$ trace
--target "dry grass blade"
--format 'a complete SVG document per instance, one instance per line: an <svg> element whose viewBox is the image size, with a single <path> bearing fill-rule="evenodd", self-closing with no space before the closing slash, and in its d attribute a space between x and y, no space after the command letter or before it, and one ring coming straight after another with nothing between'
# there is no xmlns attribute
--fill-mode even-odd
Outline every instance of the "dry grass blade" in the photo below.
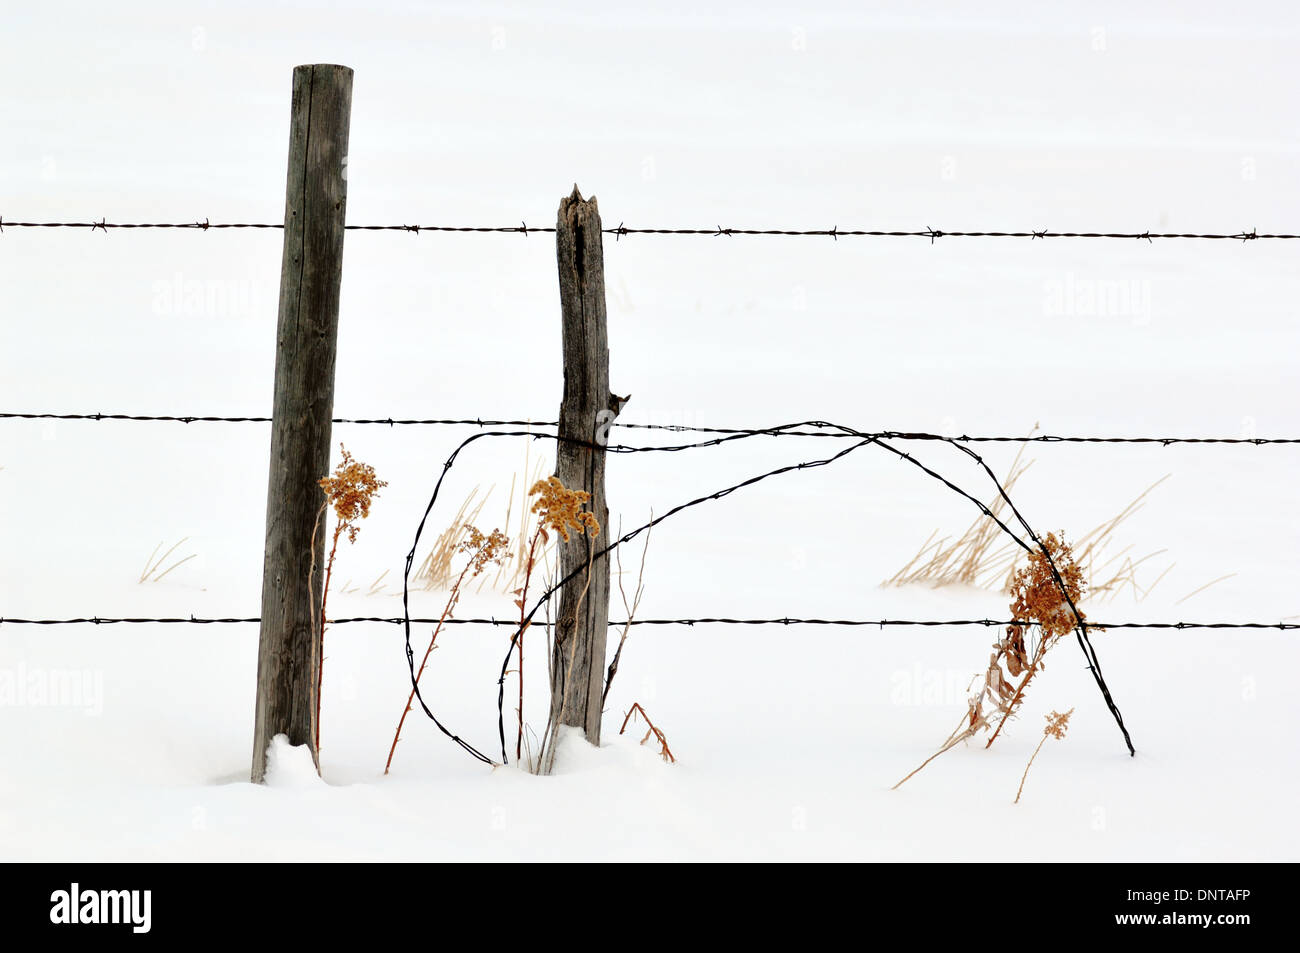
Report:
<svg viewBox="0 0 1300 953"><path fill-rule="evenodd" d="M1238 574L1234 572L1220 577L1205 584L1178 600L1174 605L1178 605L1218 583L1234 577Z"/></svg>
<svg viewBox="0 0 1300 953"><path fill-rule="evenodd" d="M431 635L430 641L414 679L408 698L398 722L385 766L384 775L389 773L404 724L414 702L416 689L432 653L436 647L436 641L447 620L452 617L465 581L481 575L489 565L498 565L509 557L507 550L509 539L497 529L486 535L472 525L465 527L466 539L457 546L455 552L469 557L453 583L440 618Z"/></svg>
<svg viewBox="0 0 1300 953"><path fill-rule="evenodd" d="M1139 601L1145 598L1172 568L1172 564L1164 569L1149 586L1141 587L1136 579L1136 569L1146 561L1167 551L1163 549L1155 551L1137 560L1126 559L1119 569L1108 575L1101 575L1102 570L1114 563L1116 559L1130 551L1132 546L1126 547L1099 566L1095 564L1117 529L1144 506L1147 496L1169 478L1171 474L1166 474L1147 488L1116 516L1100 525L1080 538L1076 545L1079 562L1088 566L1089 589L1094 599L1101 601L1111 600L1127 587L1131 587Z"/></svg>
<svg viewBox="0 0 1300 953"><path fill-rule="evenodd" d="M176 543L160 556L155 557L163 545L161 541L151 553L139 578L138 582L142 584L146 582L158 582L181 565L195 558L197 554L192 554L177 561L163 571L162 566L175 550L188 541L190 537L184 537Z"/></svg>
<svg viewBox="0 0 1300 953"><path fill-rule="evenodd" d="M508 528L515 509L515 492L517 487L519 491L519 513L516 539L522 540L530 539L536 527L536 517L528 503L528 489L536 485L546 472L547 460L540 457L533 463L530 452L531 441L525 444L525 460L522 472L524 479L520 481L519 474L512 475L511 492L508 504L505 524ZM499 567L495 576L491 581L491 588L502 591L509 591L519 587L520 581L526 570L526 554L521 546L519 551L512 560ZM480 592L488 583L486 577L480 584Z"/></svg>

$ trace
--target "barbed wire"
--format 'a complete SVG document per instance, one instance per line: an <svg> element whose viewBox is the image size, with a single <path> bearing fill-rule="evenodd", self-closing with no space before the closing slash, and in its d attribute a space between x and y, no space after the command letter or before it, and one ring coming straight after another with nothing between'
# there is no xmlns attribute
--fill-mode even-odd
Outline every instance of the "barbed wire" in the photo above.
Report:
<svg viewBox="0 0 1300 953"><path fill-rule="evenodd" d="M693 627L699 625L863 627L869 628L904 627L1003 627L1014 624L1012 620L970 619L935 620L893 619L840 619L805 617L734 618L729 617L685 617L620 620L607 622L612 629L629 626L676 626ZM260 617L191 617L103 617L95 616L52 619L0 617L0 624L53 626L86 624L95 625L178 624L220 625L225 624L260 624ZM1089 622L1089 630L1132 629L1216 630L1221 629L1286 631L1300 629L1300 622ZM439 619L414 617L408 620L412 624L478 625L518 628L518 621L492 617ZM329 626L361 623L401 625L408 621L402 617L356 616L326 620Z"/></svg>
<svg viewBox="0 0 1300 953"><path fill-rule="evenodd" d="M1300 444L1300 438L1224 437L1156 437L1152 436L1120 437L1057 435L953 435L906 431L881 431L870 435L895 440L983 443L1009 442L1018 443L1149 444L1171 445L1178 444L1270 445ZM0 419L161 422L198 423L271 423L273 418L261 416L219 416L137 415L110 413L14 413L0 413ZM854 439L858 433L834 429L807 430L761 429L642 423L623 423L615 421L612 427L684 433L743 434ZM477 418L407 419L387 417L383 418L333 418L331 423L349 425L414 426L426 425L451 426L556 428L558 422L521 419L501 420ZM813 421L805 426L831 428L826 422Z"/></svg>
<svg viewBox="0 0 1300 953"><path fill-rule="evenodd" d="M1025 551L1036 551L993 513L987 505L936 471L883 441L880 436L821 421L803 421L767 428L719 435L707 440L673 446L599 445L554 434L541 434L531 429L520 431L481 431L463 440L446 460L415 533L403 576L402 603L405 650L414 694L425 714L444 734L477 759L491 764L493 760L445 727L428 706L420 692L411 643L411 625L432 623L411 616L409 602L409 578L421 535L438 498L443 483L460 453L475 441L488 437L513 437L546 438L585 444L612 453L669 452L707 447L756 436L792 432L810 428L832 428L855 438L855 442L830 456L783 466L676 506L589 555L587 566L659 523L689 508L721 499L738 490L785 473L830 465L864 446L875 445L911 463L972 503ZM1010 500L1004 487L980 456L952 438L932 435L949 443L980 465L1035 546L1044 554L1079 626L1077 633L1089 667L1132 753L1134 749L1126 728L1101 674L1099 661L1088 637L1088 627L1101 628L1097 623L1087 624L1075 607L1045 546ZM543 604L585 567L580 567L548 587L514 630L498 682L497 714L503 764L507 761L504 730L504 685L508 664L516 642ZM942 620L824 620L801 622L784 618L765 620L712 620L717 624L797 624L920 625L944 625ZM1295 628L1285 623L1219 623L1203 625L1218 628ZM1122 627L1189 628L1189 623L1121 623ZM652 620L650 624L706 624L704 620ZM989 620L955 620L961 624L1010 625ZM79 620L91 624L115 624L95 616ZM61 624L55 620L21 620L28 624ZM176 624L198 622L192 615L189 620L177 618ZM381 622L381 617L364 617L370 621Z"/></svg>
<svg viewBox="0 0 1300 953"><path fill-rule="evenodd" d="M718 225L709 227L629 227L621 223L616 227L602 229L603 233L615 235L616 241L628 235L735 237L828 237L834 240L853 237L886 238L926 238L933 244L939 238L1102 239L1144 240L1152 242L1158 239L1207 240L1297 240L1300 233L1260 233L1255 229L1233 233L1212 233L1132 231L974 230L942 230L927 226L918 230L841 229L836 225L829 228L811 229L739 228ZM93 231L167 229L188 230L283 229L283 223L214 223L206 218L202 221L171 223L115 223L102 219L98 221L60 221L52 222L6 221L0 215L0 233L6 228L54 228L87 229ZM345 230L364 231L469 233L542 234L556 232L555 226L529 226L523 221L517 226L465 226L396 224L374 225L344 225Z"/></svg>
<svg viewBox="0 0 1300 953"><path fill-rule="evenodd" d="M543 605L547 605L551 597L599 559L607 558L616 548L667 519L699 505L717 501L737 491L783 474L833 465L858 449L872 445L907 461L971 503L1026 552L1040 552L1075 619L1075 633L1087 665L1121 733L1131 757L1136 752L1121 713L1102 674L1100 661L1088 635L1088 624L1075 605L1050 552L1010 498L995 473L977 452L949 438L940 438L977 463L1033 544L1021 539L987 504L908 454L886 443L878 436L823 421L801 421L755 431L727 435L676 446L636 446L608 445L556 434L541 434L530 431L481 431L463 440L446 460L434 486L405 561L402 583L405 650L414 697L427 717L445 735L473 757L487 764L497 763L446 727L430 709L420 690L411 641L409 594L410 576L422 534L446 478L462 451L474 442L487 437L520 437L545 438L582 445L612 453L675 452L709 447L762 434L813 427L835 429L856 438L855 442L827 457L782 466L677 505L595 551L589 551L585 566L580 565L541 592L530 611L523 613L503 658L498 679L497 715L502 764L507 763L504 717L504 691L509 662L517 643Z"/></svg>
<svg viewBox="0 0 1300 953"><path fill-rule="evenodd" d="M706 502L719 500L735 491L783 473L829 465L866 445L874 445L905 460L975 505L1022 549L1042 552L1076 620L1077 635L1089 667L1132 755L1134 749L1121 715L1102 676L1097 655L1088 637L1088 625L1074 605L1046 547L1011 501L1004 487L982 458L957 438L934 434L908 434L900 432L868 433L825 421L807 420L763 429L724 431L720 428L698 428L673 425L670 429L681 431L711 431L718 434L710 439L673 446L636 446L593 444L552 433L539 433L534 428L540 424L527 423L528 430L482 430L462 441L444 464L417 530L405 566L402 595L405 650L410 670L413 693L425 714L441 731L477 759L493 764L491 759L446 728L423 700L414 668L409 605L409 578L421 534L439 495L442 483L462 450L475 441L487 437L524 437L583 443L611 453L668 452L708 447L756 436L793 435L821 435L824 430L852 438L855 442L826 458L784 466L679 505L592 554L592 558L604 558L618 546L674 514ZM984 503L939 473L883 440L910 438L947 442L976 462L990 479L1034 546L1022 539ZM506 760L504 733L504 682L510 654L517 640L542 605L580 569L552 585L540 598L515 632L499 678L498 717L503 764ZM1248 442L1247 438L1220 438ZM1120 443L1124 438L1109 438ZM1033 440L1033 436L1015 439ZM662 425L640 425L657 428Z"/></svg>
<svg viewBox="0 0 1300 953"><path fill-rule="evenodd" d="M163 422L196 423L270 423L274 418L263 416L169 415L138 415L115 413L0 413L0 419L33 419L103 421ZM387 417L383 418L332 418L332 423L347 424L398 426L415 425L467 425L483 427L494 426L557 426L555 421L503 420L487 420L480 418L446 419L405 419Z"/></svg>
<svg viewBox="0 0 1300 953"><path fill-rule="evenodd" d="M648 428L728 435L675 447L598 447L611 452L671 451L718 445L733 439L762 435L803 436L837 436L857 441L828 457L781 467L677 506L590 555L586 567L580 567L549 587L518 625L502 666L497 707L503 764L506 760L503 701L506 669L516 642L538 611L557 590L598 559L670 516L780 474L829 465L865 446L874 445L910 463L971 502L1026 552L1041 552L1076 621L1076 632L1089 669L1123 735L1130 754L1135 753L1127 728L1103 678L1098 658L1088 637L1088 630L1103 627L1086 621L1073 602L1048 549L1020 513L991 469L966 443L979 442L1194 443L1300 443L1300 438L1128 438L1028 436L1024 437L951 437L937 434L892 432L868 433L819 421L806 421L799 424L756 430L641 425ZM602 231L618 240L627 235L830 237L835 242L841 237L926 238L932 244L939 238L1063 238L1144 240L1166 239L1235 240L1300 240L1300 234L1260 233L1255 229L1232 233L1003 231L944 231L927 226L922 230L797 229L705 228L629 228L623 223ZM997 487L998 493L1034 546L1026 542L980 500L908 454L885 443L883 439L944 441L973 459ZM481 432L463 441L449 457L437 481L406 561L402 596L405 645L413 692L424 712L441 731L477 759L492 764L491 759L448 730L431 711L421 696L412 653L408 582L417 545L445 477L461 450L480 437L502 436L548 437L562 442L566 436L535 433L532 428L543 424L504 421L493 426L528 426L528 431L483 431L484 422L477 422ZM0 215L0 234L7 223L12 228L65 228L99 230L107 234L110 229L284 229L283 224L189 222L184 223L34 222L5 222ZM511 233L555 233L555 228L521 225L504 227L391 225L345 225L346 230L369 231ZM269 422L269 418L180 417L117 415L0 414L7 418L214 422ZM805 620L798 624L944 625L942 621L899 621ZM1204 624L1216 628L1296 628L1285 623ZM713 620L714 624L796 624L791 620ZM392 418L336 422L398 425ZM1188 628L1186 623L1145 624L1145 627ZM959 624L1008 625L987 620L963 620ZM61 624L54 620L17 620L32 624ZM705 620L676 620L678 624L704 624ZM79 621L105 625L106 620L92 618ZM674 620L651 620L650 624L673 624ZM1123 623L1114 627L1138 627L1143 624ZM194 617L176 622L200 622ZM411 420L401 424L433 423Z"/></svg>

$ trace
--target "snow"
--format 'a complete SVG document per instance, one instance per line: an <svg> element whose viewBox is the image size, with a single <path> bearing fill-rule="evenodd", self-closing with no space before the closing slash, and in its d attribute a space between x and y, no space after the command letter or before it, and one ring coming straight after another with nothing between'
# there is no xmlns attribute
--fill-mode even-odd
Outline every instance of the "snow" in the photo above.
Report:
<svg viewBox="0 0 1300 953"><path fill-rule="evenodd" d="M322 782L307 745L293 746L285 734L276 734L266 755L266 775L265 782L269 787L291 789L298 789L319 786Z"/></svg>
<svg viewBox="0 0 1300 953"><path fill-rule="evenodd" d="M1282 3L1136 13L1123 3L943 9L668 5L430 6L334 4L306 35L292 4L176 4L14 13L0 80L12 92L0 156L3 219L275 221L281 215L291 67L336 61L356 68L348 202L351 223L547 224L575 180L612 226L1293 231L1300 219L1294 14ZM551 777L475 762L414 711L387 777L382 769L409 685L399 626L342 624L327 631L320 779L304 749L273 745L266 786L249 784L257 626L0 626L0 858L16 860L830 860L1300 860L1294 805L1300 642L1292 631L1112 630L1093 639L1138 753L1131 759L1075 645L1063 642L996 745L956 748L892 791L954 728L997 631L980 628L641 626L629 637L597 747L566 733ZM824 418L865 429L1001 434L1296 436L1300 285L1288 243L626 237L605 247L613 389L632 395L624 421L735 427ZM1 421L0 426L0 617L254 616L259 606L269 430L263 425ZM264 415L269 409L281 236L272 232L100 232L4 228L0 251L6 337L0 356L0 411ZM665 521L651 540L641 617L1003 618L1008 597L971 588L881 588L930 535L959 536L975 508L908 464L869 446L828 467L781 475ZM547 236L350 233L347 239L336 404L338 416L553 418L561 390L553 245ZM1300 621L1298 448L1035 445L1013 499L1037 530L1084 534L1170 473L1115 541L1153 559L1138 574L1146 584L1174 564L1150 595L1084 601L1092 621ZM336 427L335 438L389 482L355 545L341 547L331 615L399 615L400 567L443 461L474 428ZM608 497L626 524L775 467L825 456L830 440L756 439L709 450L612 458ZM422 685L437 716L478 749L496 752L496 680L510 630L457 626L443 632ZM480 440L460 456L429 526L432 539L473 487L496 485L482 528L499 523L524 441ZM906 449L982 500L994 489L974 464L950 447L912 443ZM545 657L535 631L526 646L528 724L539 734L546 718ZM634 701L664 730L678 763L617 729ZM185 537L190 560L157 584L137 582L150 550ZM1011 803L1048 711L1073 708L1068 737L1043 746L1017 806ZM461 601L458 616L514 616L510 596L485 590ZM979 444L996 473L1009 469L1016 445ZM412 613L437 616L446 594L415 592ZM623 430L620 441L655 443L653 432Z"/></svg>

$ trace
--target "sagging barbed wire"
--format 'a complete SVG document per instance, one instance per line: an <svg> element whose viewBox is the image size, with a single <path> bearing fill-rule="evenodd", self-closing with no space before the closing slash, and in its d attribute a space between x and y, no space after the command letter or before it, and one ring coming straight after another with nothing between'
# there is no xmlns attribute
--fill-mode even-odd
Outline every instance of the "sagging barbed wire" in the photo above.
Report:
<svg viewBox="0 0 1300 953"><path fill-rule="evenodd" d="M667 446L606 445L530 431L484 431L467 437L446 460L418 526L404 565L402 598L405 650L414 695L426 715L440 731L474 757L485 763L508 763L504 721L504 689L509 660L521 635L556 592L618 547L686 509L722 499L736 491L782 474L831 465L864 446L874 445L906 461L970 502L1027 553L1041 553L1073 616L1076 636L1089 670L1121 732L1130 755L1136 753L1127 728L1102 674L1100 661L1088 635L1088 624L1075 606L1051 554L1019 510L1015 507L995 473L976 452L951 438L938 437L975 462L993 484L1030 542L1018 535L983 502L909 454L885 443L881 436L822 421L804 421L722 436L692 443ZM444 481L460 454L471 444L483 438L514 438L551 439L601 449L609 453L678 452L715 446L757 436L810 428L831 428L857 440L830 456L783 466L678 505L592 552L586 566L579 566L545 590L515 628L499 673L497 707L501 762L497 762L447 728L431 710L420 693L411 642L411 623L409 605L409 580L421 536L439 496Z"/></svg>

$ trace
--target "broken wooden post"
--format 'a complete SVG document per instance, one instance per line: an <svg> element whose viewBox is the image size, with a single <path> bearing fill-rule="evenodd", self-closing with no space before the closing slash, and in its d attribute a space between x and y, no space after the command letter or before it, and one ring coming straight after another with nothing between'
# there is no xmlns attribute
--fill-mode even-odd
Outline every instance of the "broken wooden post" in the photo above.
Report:
<svg viewBox="0 0 1300 953"><path fill-rule="evenodd" d="M292 745L308 745L319 770L315 728L321 639L320 624L325 527L316 524L325 498L317 481L329 474L336 351L345 220L346 176L353 70L338 65L304 65L294 69L281 282L279 302L252 771L253 782L264 780L268 747L275 735L285 734Z"/></svg>
<svg viewBox="0 0 1300 953"><path fill-rule="evenodd" d="M552 659L552 724L582 727L590 743L599 745L610 587L609 559L590 560L590 554L611 542L604 483L606 434L626 399L615 397L609 390L609 361L601 222L595 197L584 201L575 184L572 194L563 199L558 210L556 241L562 316L564 387L559 420L556 475L566 487L590 493L589 509L600 523L600 535L597 541L575 534L569 543L560 542L560 578L589 566L562 589Z"/></svg>

